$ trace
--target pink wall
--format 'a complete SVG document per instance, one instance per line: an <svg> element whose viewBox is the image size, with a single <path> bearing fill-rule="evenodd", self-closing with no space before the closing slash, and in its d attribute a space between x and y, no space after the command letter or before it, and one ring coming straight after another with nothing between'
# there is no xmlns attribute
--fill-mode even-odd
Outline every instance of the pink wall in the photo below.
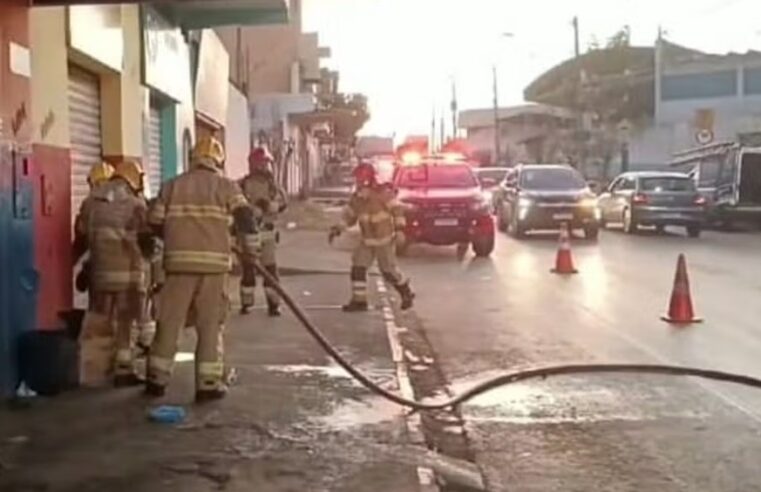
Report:
<svg viewBox="0 0 761 492"><path fill-rule="evenodd" d="M70 153L68 149L36 144L33 148L33 177L35 184L35 205L34 209L35 231L35 253L36 267L40 273L40 282L37 313L39 328L54 328L57 323L57 313L72 306L72 298L71 223L71 187L70 180L71 168Z"/></svg>

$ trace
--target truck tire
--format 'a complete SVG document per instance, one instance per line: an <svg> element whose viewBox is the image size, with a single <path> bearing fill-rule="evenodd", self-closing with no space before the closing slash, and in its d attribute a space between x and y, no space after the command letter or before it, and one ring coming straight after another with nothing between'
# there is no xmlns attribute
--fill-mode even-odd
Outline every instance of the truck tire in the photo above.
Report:
<svg viewBox="0 0 761 492"><path fill-rule="evenodd" d="M493 251L495 246L495 238L494 235L482 238L478 238L473 241L472 246L474 252L476 256L482 258L489 257Z"/></svg>

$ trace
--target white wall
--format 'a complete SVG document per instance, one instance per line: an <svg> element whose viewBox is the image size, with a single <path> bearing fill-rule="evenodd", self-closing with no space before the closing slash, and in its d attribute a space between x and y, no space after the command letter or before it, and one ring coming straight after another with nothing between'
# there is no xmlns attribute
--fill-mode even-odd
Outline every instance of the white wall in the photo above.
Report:
<svg viewBox="0 0 761 492"><path fill-rule="evenodd" d="M227 176L233 179L237 179L246 175L248 170L247 160L250 149L250 121L248 113L248 102L245 96L231 84L228 94L227 118L225 128L225 144L227 159L225 168Z"/></svg>

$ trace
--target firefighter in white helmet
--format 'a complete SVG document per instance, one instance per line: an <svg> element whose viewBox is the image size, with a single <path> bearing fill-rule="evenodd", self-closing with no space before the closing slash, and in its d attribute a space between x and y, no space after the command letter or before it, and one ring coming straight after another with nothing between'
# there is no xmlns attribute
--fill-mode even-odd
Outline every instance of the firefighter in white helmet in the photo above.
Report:
<svg viewBox="0 0 761 492"><path fill-rule="evenodd" d="M150 396L162 396L172 374L178 338L192 310L197 334L196 363L196 401L204 401L225 397L227 390L223 357L223 330L228 306L227 283L231 265L231 241L229 233L229 220L233 219L236 231L241 235L245 254L254 257L258 255L260 244L253 211L235 182L223 176L225 154L222 145L216 138L208 136L200 139L194 147L191 168L185 173L164 184L149 214L149 222L155 233L163 238L165 280L161 293L161 304L159 309L157 331L150 351L146 394Z"/></svg>

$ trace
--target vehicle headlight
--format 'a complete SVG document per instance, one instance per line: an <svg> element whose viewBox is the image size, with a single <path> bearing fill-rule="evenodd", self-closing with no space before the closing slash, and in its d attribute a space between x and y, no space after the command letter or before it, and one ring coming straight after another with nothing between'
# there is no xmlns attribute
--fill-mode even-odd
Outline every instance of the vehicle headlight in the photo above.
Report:
<svg viewBox="0 0 761 492"><path fill-rule="evenodd" d="M489 207L489 202L484 195L480 195L470 206L471 210L475 212L481 212L488 211Z"/></svg>
<svg viewBox="0 0 761 492"><path fill-rule="evenodd" d="M520 198L518 201L518 207L521 208L527 208L531 207L534 203L533 199L523 197L525 198Z"/></svg>
<svg viewBox="0 0 761 492"><path fill-rule="evenodd" d="M580 202L579 203L580 206L586 208L594 208L598 207L598 202L597 198L594 198L590 197L588 198L582 198Z"/></svg>
<svg viewBox="0 0 761 492"><path fill-rule="evenodd" d="M420 208L418 204L414 202L402 200L401 202L403 207L406 212L412 212L416 211Z"/></svg>
<svg viewBox="0 0 761 492"><path fill-rule="evenodd" d="M493 198L493 192L488 190L482 192L483 199L490 203L492 202Z"/></svg>

